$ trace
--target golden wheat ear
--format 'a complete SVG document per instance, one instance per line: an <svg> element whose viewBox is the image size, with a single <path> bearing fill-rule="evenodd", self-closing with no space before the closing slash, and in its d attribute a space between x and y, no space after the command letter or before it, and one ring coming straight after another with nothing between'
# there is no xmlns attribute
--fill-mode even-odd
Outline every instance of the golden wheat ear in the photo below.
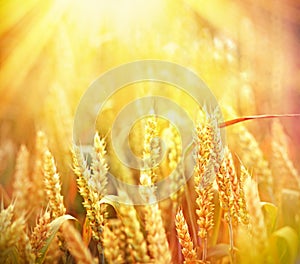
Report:
<svg viewBox="0 0 300 264"><path fill-rule="evenodd" d="M288 117L300 117L300 114L279 114L269 115L265 114L267 115L262 115L248 116L237 118L223 122L224 123L219 124L219 127L222 128L226 127L242 122L250 120L265 119L283 118Z"/></svg>

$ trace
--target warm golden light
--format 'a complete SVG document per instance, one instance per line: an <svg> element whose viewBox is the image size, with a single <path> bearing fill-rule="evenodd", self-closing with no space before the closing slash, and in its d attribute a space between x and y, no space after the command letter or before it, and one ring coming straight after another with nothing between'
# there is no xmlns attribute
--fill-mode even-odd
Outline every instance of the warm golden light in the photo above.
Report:
<svg viewBox="0 0 300 264"><path fill-rule="evenodd" d="M274 263L291 264L299 261L300 217L299 213L300 203L300 124L298 115L284 115L300 113L299 52L300 15L297 1L175 0L43 0L2 0L0 4L0 237L0 263L186 263ZM133 70L116 73L118 66L138 62ZM253 120L252 116L274 114L272 119ZM79 129L89 141L84 142L74 136ZM168 71L166 64L178 67L187 71ZM84 101L85 95L94 84L97 89ZM157 68L155 62L166 62ZM78 219L75 225L69 220ZM84 115L77 115L81 109Z"/></svg>

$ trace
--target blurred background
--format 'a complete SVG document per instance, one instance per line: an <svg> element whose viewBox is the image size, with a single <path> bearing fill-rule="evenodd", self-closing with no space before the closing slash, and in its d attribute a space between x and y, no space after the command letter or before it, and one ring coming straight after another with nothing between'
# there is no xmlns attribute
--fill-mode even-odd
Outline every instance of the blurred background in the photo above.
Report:
<svg viewBox="0 0 300 264"><path fill-rule="evenodd" d="M125 0L104 1L100 0L44 0L8 1L0 0L0 176L0 182L9 195L16 153L21 144L26 144L30 149L34 149L36 132L41 129L48 135L50 146L58 163L59 171L66 175L71 174L68 152L71 145L73 117L81 97L92 81L102 73L123 63L141 59L161 59L178 63L195 71L207 84L222 105L231 105L239 115L300 113L300 2L293 0L282 1L226 0L155 0L151 1ZM285 131L290 138L290 156L299 171L300 119L282 119ZM254 121L247 126L261 144L263 150L267 152L269 147L267 141L271 121ZM63 181L69 181L67 176Z"/></svg>

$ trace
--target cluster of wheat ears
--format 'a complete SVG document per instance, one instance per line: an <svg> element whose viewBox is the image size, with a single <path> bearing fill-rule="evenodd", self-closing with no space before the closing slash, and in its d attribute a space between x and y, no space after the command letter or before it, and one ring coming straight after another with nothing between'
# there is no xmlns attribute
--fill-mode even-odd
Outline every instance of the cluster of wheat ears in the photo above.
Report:
<svg viewBox="0 0 300 264"><path fill-rule="evenodd" d="M12 200L9 204L2 202L0 216L0 263L190 263L293 263L299 253L299 212L295 211L287 212L285 208L292 202L297 209L299 204L300 186L299 175L286 153L287 139L281 124L277 121L272 124L272 166L269 165L252 134L242 125L233 126L232 135L237 143L239 156L222 143L221 131L214 115L199 109L199 115L195 124L193 146L194 172L188 182L184 173L184 157L181 153L179 133L172 125L162 125L154 115L147 117L141 127L143 168L138 173L137 185L151 187L146 194L141 187L140 193L149 204L135 206L130 203L130 194L120 188L109 190L108 174L111 161L105 138L95 134L93 150L89 158L83 154L79 146L72 146L72 166L84 211L69 213L61 193L61 176L57 169L55 158L48 148L47 137L41 130L37 133L34 153L30 153L25 145L20 146L17 157L14 176ZM168 174L173 171L170 184L177 184L181 187L167 199L154 203L156 194L155 183L161 179L163 174ZM160 164L156 162L162 149L157 137L163 134L165 138L165 160ZM112 201L106 198L108 192L113 192L122 202Z"/></svg>

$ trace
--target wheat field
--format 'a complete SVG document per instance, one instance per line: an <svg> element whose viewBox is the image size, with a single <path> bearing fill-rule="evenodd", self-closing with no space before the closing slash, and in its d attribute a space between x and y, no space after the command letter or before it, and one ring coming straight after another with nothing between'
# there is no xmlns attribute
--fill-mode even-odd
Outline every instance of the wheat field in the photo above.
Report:
<svg viewBox="0 0 300 264"><path fill-rule="evenodd" d="M158 263L189 264L196 263L225 264L270 263L291 264L300 262L300 118L286 114L300 114L299 43L300 14L298 1L266 1L262 4L255 1L215 0L211 1L177 0L131 1L71 0L23 1L0 1L0 189L0 263ZM74 118L81 98L92 82L100 75L121 64L146 59L169 61L190 69L202 79L218 101L218 109L211 109L209 103L199 106L187 94L166 83L135 83L122 87L105 102L105 106L95 121L91 151L87 154L81 146L73 141ZM180 130L172 121L157 115L159 105L154 100L149 112L135 121L126 137L131 153L120 144L115 148L114 143L122 140L128 119L119 121L114 138L110 137L117 115L133 100L131 116L140 114L145 106L137 99L146 96L160 95L170 99L192 119L192 126L184 120L177 120L184 129ZM252 120L231 125L230 121L242 116L282 114L281 117ZM142 167L130 167L120 160L119 153L129 162L134 154L141 160ZM192 138L189 147L184 150L183 143L187 133ZM162 180L168 183L162 187L157 187ZM144 203L135 203L133 199L141 199ZM136 187L134 194L127 185ZM174 116L173 110L168 110L169 116ZM165 193L171 194L160 198Z"/></svg>

